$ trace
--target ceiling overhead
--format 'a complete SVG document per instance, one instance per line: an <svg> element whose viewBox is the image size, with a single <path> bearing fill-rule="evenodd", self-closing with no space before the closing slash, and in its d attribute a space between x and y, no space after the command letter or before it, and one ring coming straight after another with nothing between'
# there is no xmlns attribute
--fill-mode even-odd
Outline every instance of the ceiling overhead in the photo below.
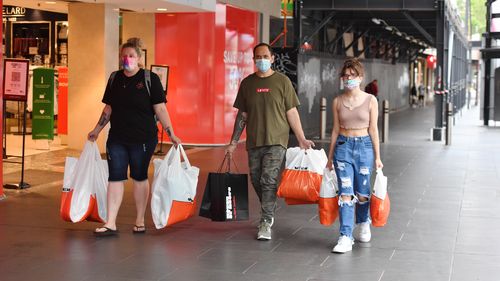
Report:
<svg viewBox="0 0 500 281"><path fill-rule="evenodd" d="M167 13L190 12L214 12L215 8L216 0L78 0L80 1L72 0L3 0L3 5L18 6L32 9L36 9L61 13L68 13L68 6L71 2L94 3L105 3L125 11L132 11L146 13ZM165 10L159 10L157 9L167 9Z"/></svg>

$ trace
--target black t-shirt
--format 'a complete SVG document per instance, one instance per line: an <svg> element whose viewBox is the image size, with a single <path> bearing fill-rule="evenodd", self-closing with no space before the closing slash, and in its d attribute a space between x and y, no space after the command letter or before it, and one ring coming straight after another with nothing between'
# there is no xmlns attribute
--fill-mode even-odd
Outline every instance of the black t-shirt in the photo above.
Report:
<svg viewBox="0 0 500 281"><path fill-rule="evenodd" d="M144 69L140 69L138 73L131 77L126 77L122 71L118 71L113 81L112 85L107 85L102 101L104 103L111 106L112 110L110 119L111 127L109 134L109 139L120 142L134 144L146 142L157 138L157 130L153 105L166 102L166 97L159 78L156 74L151 72L151 80L150 93L149 95L145 83Z"/></svg>

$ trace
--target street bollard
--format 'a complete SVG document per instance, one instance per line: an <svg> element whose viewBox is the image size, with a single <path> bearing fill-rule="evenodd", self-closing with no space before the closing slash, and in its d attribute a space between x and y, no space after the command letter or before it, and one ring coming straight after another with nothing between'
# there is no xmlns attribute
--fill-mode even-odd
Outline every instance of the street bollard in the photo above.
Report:
<svg viewBox="0 0 500 281"><path fill-rule="evenodd" d="M384 100L383 103L383 120L382 135L381 142L383 143L388 142L389 136L389 102L388 100Z"/></svg>
<svg viewBox="0 0 500 281"><path fill-rule="evenodd" d="M326 127L327 112L326 111L327 106L327 102L326 98L322 97L320 103L320 139L325 139Z"/></svg>
<svg viewBox="0 0 500 281"><path fill-rule="evenodd" d="M451 139L452 137L453 116L453 104L450 102L448 102L447 105L447 109L446 113L447 115L446 134L446 145L451 145L452 141Z"/></svg>

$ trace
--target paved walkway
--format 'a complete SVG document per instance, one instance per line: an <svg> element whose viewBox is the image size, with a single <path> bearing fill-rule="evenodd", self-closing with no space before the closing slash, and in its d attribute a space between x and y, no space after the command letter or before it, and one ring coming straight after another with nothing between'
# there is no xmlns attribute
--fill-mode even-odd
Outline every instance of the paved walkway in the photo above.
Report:
<svg viewBox="0 0 500 281"><path fill-rule="evenodd" d="M391 129L390 142L382 145L382 158L389 181L392 206L390 220L386 227L373 229L372 243L356 243L351 253L339 255L330 252L338 237L338 223L329 228L319 225L316 206L286 206L281 200L277 213L272 242L262 242L255 240L258 211L257 197L250 188L251 220L246 222L217 223L198 216L167 229L154 230L149 213L147 219L147 234L142 236L132 234L135 210L129 183L119 215L120 237L96 240L91 230L99 224L89 222L74 224L63 222L59 217L59 203L65 155L78 155L78 151L64 150L30 156L26 181L33 184L32 188L20 191L6 190L7 199L0 202L0 281L19 280L129 280L270 280L302 281L314 280L433 281L500 280L500 244L496 242L500 236L500 180L500 128L483 128L477 120L479 115L477 108L463 113L454 129L452 146L447 147L442 143L429 141L434 113L433 106L391 114ZM222 148L190 149L188 153L192 164L201 168L198 190L201 197L208 172L215 170L224 153ZM242 172L247 172L246 154L242 145L237 152L237 163Z"/></svg>

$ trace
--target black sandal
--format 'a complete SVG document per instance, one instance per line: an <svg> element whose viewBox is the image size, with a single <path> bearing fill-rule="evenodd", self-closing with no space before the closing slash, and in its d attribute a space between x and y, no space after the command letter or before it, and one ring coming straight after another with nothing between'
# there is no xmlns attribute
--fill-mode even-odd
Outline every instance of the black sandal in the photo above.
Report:
<svg viewBox="0 0 500 281"><path fill-rule="evenodd" d="M110 228L106 227L100 227L101 228L97 228L100 229L104 228L106 230L104 231L97 231L97 229L94 231L94 235L97 237L105 237L114 236L118 235L118 230L114 230Z"/></svg>
<svg viewBox="0 0 500 281"><path fill-rule="evenodd" d="M145 225L141 226L139 226L135 225L133 229L133 233L136 234L144 234L146 231Z"/></svg>

